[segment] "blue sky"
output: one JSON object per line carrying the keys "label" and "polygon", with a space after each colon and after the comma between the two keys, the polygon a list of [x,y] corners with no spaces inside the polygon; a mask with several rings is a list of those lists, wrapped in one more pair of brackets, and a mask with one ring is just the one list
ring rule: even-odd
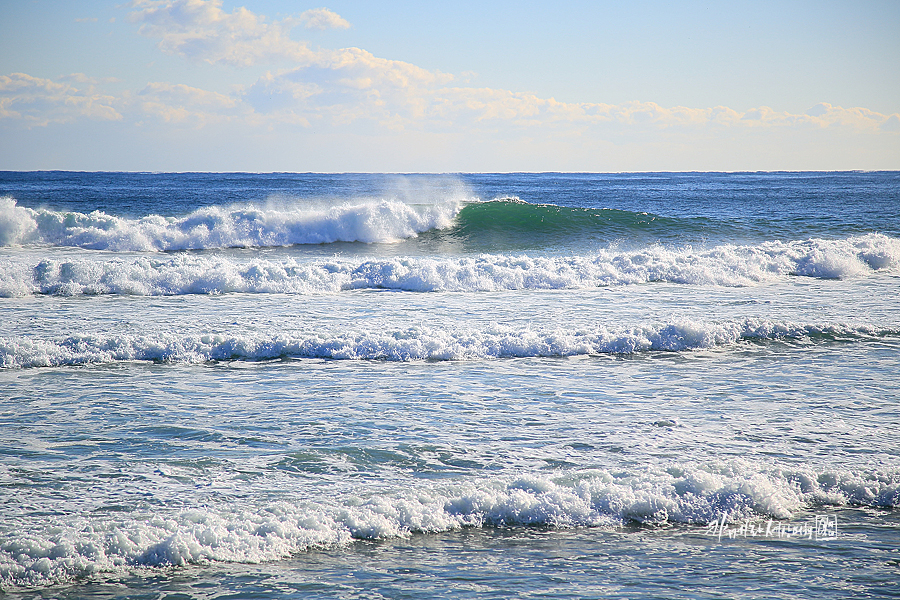
{"label": "blue sky", "polygon": [[554,2],[330,2],[326,5],[280,0],[136,0],[131,2],[0,0],[0,169],[396,172],[900,169],[900,2]]}

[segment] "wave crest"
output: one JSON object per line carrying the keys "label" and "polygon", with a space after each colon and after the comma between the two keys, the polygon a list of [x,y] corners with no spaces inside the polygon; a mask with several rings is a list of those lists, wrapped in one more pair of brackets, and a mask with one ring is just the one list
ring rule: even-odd
{"label": "wave crest", "polygon": [[96,211],[88,214],[19,207],[12,198],[1,198],[0,203],[0,246],[33,244],[117,251],[164,251],[243,247],[262,247],[339,242],[392,242],[412,237],[429,230],[449,226],[460,207],[458,199],[428,205],[415,205],[392,199],[350,201],[335,205],[299,205],[279,207],[211,207],[200,209],[180,218],[151,215],[138,219],[129,219]]}
{"label": "wave crest", "polygon": [[228,257],[185,254],[170,257],[46,259],[34,264],[10,260],[0,262],[0,298],[36,294],[65,295],[96,294],[155,295],[212,294],[235,292],[308,294],[364,289],[391,289],[418,292],[444,291],[465,292],[535,289],[573,289],[658,282],[694,285],[745,286],[775,281],[788,276],[844,279],[900,267],[900,240],[879,234],[870,234],[841,240],[812,240],[793,242],[768,242],[754,246],[722,245],[707,249],[652,247],[632,251],[602,250],[588,256],[541,257],[494,255],[455,257],[398,257],[354,262],[343,258],[303,263],[293,259],[240,261]]}
{"label": "wave crest", "polygon": [[742,341],[807,340],[857,340],[899,335],[899,331],[863,325],[782,323],[756,319],[718,323],[680,321],[612,331],[602,326],[591,330],[524,330],[502,325],[466,330],[423,327],[381,332],[351,331],[334,334],[311,334],[304,336],[259,335],[251,336],[162,334],[153,336],[114,335],[110,336],[73,336],[52,340],[35,339],[30,337],[0,338],[0,368],[23,368],[135,361],[190,363],[227,360],[264,360],[284,358],[318,358],[348,360],[431,361],[534,357],[557,357],[604,354],[630,354],[654,351],[686,351],[729,346]]}

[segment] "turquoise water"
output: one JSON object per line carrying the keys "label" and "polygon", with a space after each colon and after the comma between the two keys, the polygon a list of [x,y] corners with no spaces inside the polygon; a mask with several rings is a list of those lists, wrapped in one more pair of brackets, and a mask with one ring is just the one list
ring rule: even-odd
{"label": "turquoise water", "polygon": [[4,173],[0,181],[0,308],[0,427],[0,584],[6,597],[267,597],[843,597],[896,594],[900,493],[900,380],[900,193],[898,173],[416,176]]}

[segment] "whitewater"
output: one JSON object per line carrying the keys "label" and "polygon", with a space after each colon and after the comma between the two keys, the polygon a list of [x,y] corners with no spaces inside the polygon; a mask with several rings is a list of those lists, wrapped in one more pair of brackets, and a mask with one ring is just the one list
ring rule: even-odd
{"label": "whitewater", "polygon": [[545,597],[889,597],[894,592],[900,518],[900,173],[743,173],[395,175],[1,172],[0,188],[0,596],[9,598],[242,597],[278,598],[527,596],[539,590]]}

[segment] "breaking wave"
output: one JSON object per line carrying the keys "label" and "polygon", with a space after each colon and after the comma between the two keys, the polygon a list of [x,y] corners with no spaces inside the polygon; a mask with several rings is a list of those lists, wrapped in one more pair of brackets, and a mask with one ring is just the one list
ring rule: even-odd
{"label": "breaking wave", "polygon": [[0,261],[0,298],[38,294],[61,295],[102,294],[145,295],[219,294],[233,292],[309,294],[361,289],[391,289],[418,292],[446,291],[465,292],[535,289],[571,289],[659,282],[693,285],[744,286],[774,281],[787,276],[839,279],[856,277],[900,267],[900,240],[877,233],[835,240],[775,241],[752,245],[721,245],[707,248],[651,246],[636,250],[603,249],[587,255],[545,257],[500,255],[425,257],[395,257],[365,260],[335,259],[312,261],[257,259],[242,260],[229,256],[181,253],[174,256],[100,257],[64,259],[49,258],[30,264],[21,259]]}
{"label": "breaking wave", "polygon": [[898,336],[900,330],[840,324],[813,324],[779,323],[766,320],[750,319],[720,323],[680,322],[650,325],[622,330],[610,330],[602,326],[588,330],[524,330],[504,325],[496,325],[483,329],[448,329],[432,327],[419,327],[390,331],[350,331],[333,334],[283,335],[191,335],[161,334],[148,336],[130,335],[78,335],[55,339],[37,339],[30,337],[0,338],[0,368],[23,368],[138,361],[169,363],[198,363],[229,360],[262,360],[296,358],[319,358],[344,360],[435,361],[535,357],[558,357],[605,354],[631,354],[653,351],[685,351],[725,347],[744,341],[806,340],[819,341],[855,341]]}
{"label": "breaking wave", "polygon": [[401,490],[362,491],[351,498],[334,498],[293,502],[279,501],[264,505],[215,504],[161,514],[124,514],[120,518],[82,515],[51,516],[43,526],[5,532],[0,539],[0,590],[44,586],[106,572],[122,572],[134,568],[229,562],[256,563],[283,559],[308,549],[345,546],[358,539],[389,539],[417,533],[438,533],[469,527],[523,526],[572,527],[616,527],[630,523],[651,526],[674,523],[704,526],[723,516],[732,522],[744,519],[790,519],[805,508],[824,505],[849,505],[890,508],[900,507],[900,475],[899,471],[868,472],[848,470],[818,471],[801,467],[787,469],[761,467],[745,460],[709,465],[679,464],[628,471],[589,470],[565,473],[558,476],[530,475],[471,479],[449,484],[420,484]]}
{"label": "breaking wave", "polygon": [[308,204],[278,207],[207,207],[178,218],[152,214],[136,220],[95,211],[88,214],[19,207],[12,198],[0,198],[0,246],[35,244],[115,251],[167,251],[243,247],[262,247],[339,242],[393,242],[411,237],[428,230],[448,227],[460,207],[460,201],[452,200],[436,204],[414,205],[391,199],[350,201],[331,205]]}
{"label": "breaking wave", "polygon": [[755,238],[766,233],[759,226],[699,217],[677,218],[623,210],[566,207],[549,204],[531,204],[509,197],[486,201],[458,195],[420,203],[389,198],[336,201],[284,201],[258,205],[209,206],[179,217],[150,214],[136,219],[96,211],[88,213],[19,207],[13,198],[0,198],[0,247],[31,245],[80,248],[118,252],[149,252],[274,247],[342,242],[387,243],[420,237],[427,242],[461,244],[465,247],[491,251],[543,247],[580,247],[639,241],[645,243],[728,237],[735,240],[752,230]]}

